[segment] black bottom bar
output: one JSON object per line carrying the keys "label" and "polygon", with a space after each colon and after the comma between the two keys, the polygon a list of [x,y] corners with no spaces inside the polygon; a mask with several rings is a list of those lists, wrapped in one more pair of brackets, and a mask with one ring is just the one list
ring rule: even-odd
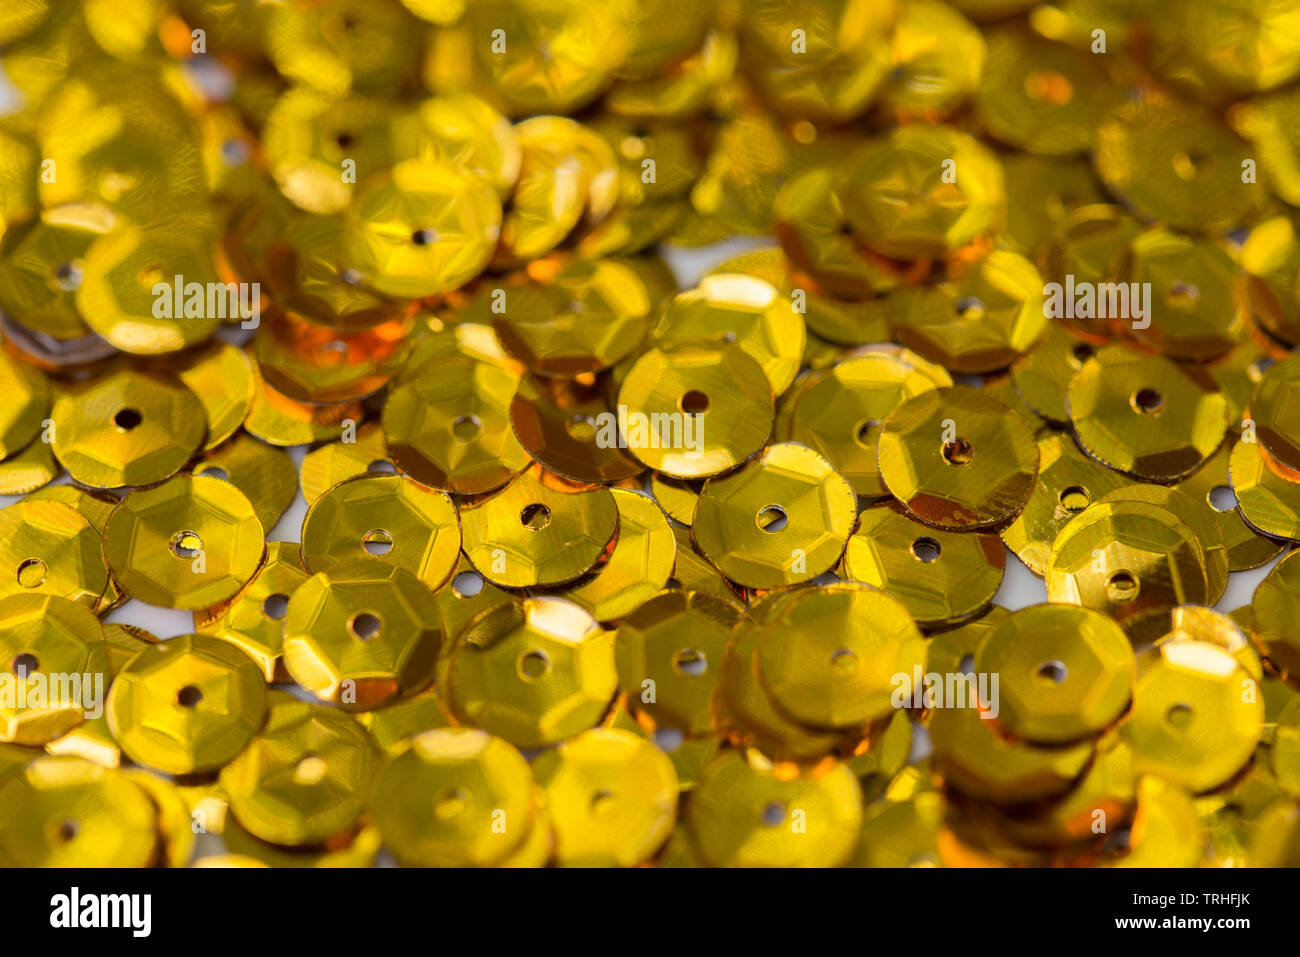
{"label": "black bottom bar", "polygon": [[[648,941],[680,921],[679,931],[700,946],[711,936],[732,951],[748,937],[771,950],[772,934],[787,931],[814,947],[849,934],[865,949],[892,940],[936,943],[939,935],[972,942],[1123,940],[1183,942],[1192,935],[1220,946],[1265,929],[1277,933],[1292,925],[1296,882],[1288,871],[825,871],[807,872],[591,871],[233,870],[176,871],[0,871],[10,931],[57,939],[77,935],[127,944],[203,942],[211,946],[321,945],[336,953],[353,943],[377,950],[402,947],[413,931],[435,948],[468,934],[498,946],[509,935],[528,945],[550,949],[566,934],[582,931],[590,944]],[[116,923],[118,927],[71,927],[75,886],[78,923]]]}

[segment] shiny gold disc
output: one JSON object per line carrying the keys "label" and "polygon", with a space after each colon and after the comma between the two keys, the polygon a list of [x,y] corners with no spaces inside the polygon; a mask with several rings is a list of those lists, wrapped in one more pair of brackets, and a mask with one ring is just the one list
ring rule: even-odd
{"label": "shiny gold disc", "polygon": [[614,653],[614,633],[601,628],[587,612],[571,602],[552,598],[537,598],[511,603],[483,612],[469,624],[452,656],[446,680],[449,706],[458,719],[505,738],[520,748],[536,748],[555,743],[595,725],[608,708],[617,686]]}
{"label": "shiny gold disc", "polygon": [[1007,617],[984,636],[974,654],[974,672],[1000,675],[999,726],[1012,735],[1036,744],[1061,744],[1086,737],[1108,727],[1126,709],[1132,696],[1137,667],[1128,639],[1118,624],[1099,612],[1075,606],[1044,604],[1023,608]]}
{"label": "shiny gold disc", "polygon": [[0,600],[0,660],[9,693],[0,705],[0,741],[23,745],[41,746],[82,725],[88,712],[103,708],[104,683],[110,663],[98,621],[84,605],[62,598],[36,594],[13,594]]}
{"label": "shiny gold disc", "polygon": [[393,390],[385,405],[382,419],[390,458],[400,471],[425,485],[461,494],[478,494],[499,488],[527,466],[529,459],[510,426],[509,407],[519,378],[497,365],[469,360],[451,360],[434,365],[428,373]]}
{"label": "shiny gold disc", "polygon": [[600,562],[618,531],[619,511],[611,490],[602,487],[571,485],[536,468],[522,474],[501,491],[476,502],[462,506],[461,515],[465,553],[482,576],[503,588],[562,584],[578,578],[592,570]]}
{"label": "shiny gold disc", "polygon": [[225,318],[242,319],[234,288],[219,283],[208,247],[211,241],[202,234],[206,223],[181,224],[169,227],[151,226],[124,226],[97,239],[87,251],[84,264],[85,276],[76,293],[78,309],[93,330],[118,349],[128,353],[150,355],[173,352],[206,341]]}
{"label": "shiny gold disc", "polygon": [[647,715],[654,724],[676,729],[688,735],[705,735],[711,727],[710,701],[731,634],[744,612],[737,603],[702,592],[670,590],[653,597],[620,623],[615,645],[615,657],[619,683],[627,699],[630,712]]}
{"label": "shiny gold disc", "polygon": [[9,867],[145,867],[153,859],[158,837],[154,807],[145,793],[121,771],[105,768],[76,757],[42,756],[0,780],[0,798],[9,812],[0,824],[0,862]]}
{"label": "shiny gold disc", "polygon": [[272,700],[266,724],[241,754],[221,770],[221,781],[230,799],[230,809],[240,824],[259,839],[282,845],[319,844],[354,827],[360,818],[380,764],[379,750],[364,729],[350,716],[338,710],[276,694]]}
{"label": "shiny gold disc", "polygon": [[852,530],[857,509],[852,487],[819,454],[798,443],[777,443],[745,467],[729,475],[708,480],[703,488],[695,512],[691,534],[701,550],[729,579],[748,587],[767,588],[809,581],[836,565]]}
{"label": "shiny gold disc", "polygon": [[623,379],[618,398],[619,420],[611,438],[620,439],[637,459],[656,471],[678,479],[702,478],[729,470],[749,459],[762,447],[770,435],[774,413],[773,390],[762,366],[739,346],[725,343],[683,343],[667,348],[650,348],[639,357]]}
{"label": "shiny gold disc", "polygon": [[263,528],[247,498],[231,484],[211,477],[181,475],[154,487],[132,491],[110,516],[105,527],[103,553],[115,580],[127,594],[153,605],[190,610],[212,605],[230,598],[253,577],[265,555]]}
{"label": "shiny gold disc", "polygon": [[634,866],[648,860],[668,838],[676,818],[678,779],[670,759],[652,743],[629,731],[593,728],[563,742],[538,758],[533,772],[544,793],[555,833],[555,856],[558,866]]}
{"label": "shiny gold disc", "polygon": [[1159,356],[1145,356],[1116,345],[1100,349],[1071,379],[1067,394],[1068,413],[1081,447],[1104,465],[1149,481],[1173,482],[1191,473],[1223,443],[1228,424],[1226,399],[1220,392],[1208,390],[1171,361]]}
{"label": "shiny gold disc", "polygon": [[1083,511],[1068,523],[1054,542],[1045,573],[1049,601],[1076,604],[1106,612],[1121,622],[1147,611],[1172,605],[1206,603],[1209,591],[1204,552],[1193,530],[1167,508],[1141,501],[1117,501],[1097,504]]}
{"label": "shiny gold disc", "polygon": [[248,656],[230,644],[206,636],[188,635],[147,646],[118,673],[109,692],[106,714],[114,737],[132,761],[171,774],[188,774],[220,768],[241,752],[264,722],[267,705],[267,689],[258,667]]}
{"label": "shiny gold disc", "polygon": [[980,613],[989,605],[1002,582],[1007,552],[998,536],[988,533],[959,533],[926,527],[912,519],[894,503],[864,510],[845,552],[843,569],[846,577],[878,588],[898,598],[919,626],[934,627],[958,622]]}
{"label": "shiny gold disc", "polygon": [[906,288],[891,296],[891,310],[900,343],[939,364],[953,373],[986,373],[1003,369],[1026,354],[1042,337],[1050,322],[1043,307],[1043,282],[1036,268],[1027,258],[1005,250],[996,250],[974,265],[953,267],[946,280],[935,285]]}
{"label": "shiny gold disc", "polygon": [[417,691],[432,682],[442,638],[441,614],[429,588],[409,570],[366,557],[311,576],[290,595],[284,619],[283,662],[291,677],[314,697],[353,712],[377,708],[400,694]]}
{"label": "shiny gold disc", "polygon": [[430,296],[458,287],[480,272],[492,256],[501,228],[501,204],[492,187],[472,174],[436,162],[412,159],[402,161],[361,188],[348,211],[350,229],[344,243],[355,267],[368,277],[371,287],[384,294],[407,298]]}
{"label": "shiny gold disc", "polygon": [[1230,653],[1216,645],[1199,641],[1167,642],[1145,653],[1140,660],[1133,715],[1121,728],[1133,752],[1136,771],[1154,774],[1198,792],[1208,790],[1231,778],[1249,759],[1262,732],[1264,704],[1257,696],[1243,693],[1252,681]]}
{"label": "shiny gold disc", "polygon": [[1013,518],[1022,510],[1033,488],[1039,465],[1039,451],[1029,430],[1003,402],[972,387],[958,386],[925,392],[902,403],[884,421],[878,443],[879,471],[886,487],[918,520],[944,528],[966,529],[987,527]]}
{"label": "shiny gold disc", "polygon": [[839,583],[799,593],[781,607],[781,617],[765,624],[757,640],[755,666],[760,679],[776,706],[799,722],[819,728],[849,728],[890,715],[896,674],[912,675],[913,667],[924,663],[924,639],[901,602],[882,591],[855,583]]}
{"label": "shiny gold disc", "polygon": [[711,866],[768,867],[834,867],[846,862],[856,846],[862,819],[861,789],[845,764],[836,763],[802,771],[792,777],[775,774],[771,763],[755,753],[733,750],[722,753],[706,770],[687,807],[687,824],[700,854]]}
{"label": "shiny gold disc", "polygon": [[456,509],[449,495],[426,487],[402,475],[367,475],[347,479],[321,495],[308,510],[301,533],[303,563],[310,573],[329,572],[342,565],[370,556],[414,572],[431,590],[437,590],[451,576],[460,554],[461,534]]}
{"label": "shiny gold disc", "polygon": [[537,816],[532,774],[526,759],[509,743],[484,731],[468,728],[429,730],[415,736],[383,766],[372,794],[371,810],[378,827],[400,863],[409,866],[491,866],[504,860],[526,840]]}
{"label": "shiny gold disc", "polygon": [[92,609],[96,608],[108,585],[108,574],[101,552],[99,531],[73,507],[55,501],[23,500],[0,511],[0,598],[15,594],[44,594],[74,600]]}
{"label": "shiny gold disc", "polygon": [[[864,142],[849,158],[844,180],[848,187],[841,193],[846,216],[854,231],[868,247],[894,259],[922,259],[958,249],[1000,226],[1005,215],[1006,199],[1003,171],[995,154],[968,134],[954,128],[924,124],[898,127],[885,137]],[[946,160],[965,172],[955,178],[944,174]]]}
{"label": "shiny gold disc", "polygon": [[52,448],[59,461],[79,483],[96,489],[148,485],[162,481],[180,470],[204,441],[206,419],[201,401],[187,386],[164,379],[123,369],[106,375],[84,388],[59,396],[52,409]]}

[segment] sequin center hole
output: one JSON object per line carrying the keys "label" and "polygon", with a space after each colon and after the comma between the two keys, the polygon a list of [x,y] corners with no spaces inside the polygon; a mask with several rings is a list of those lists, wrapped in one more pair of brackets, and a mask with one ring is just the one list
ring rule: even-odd
{"label": "sequin center hole", "polygon": [[364,534],[362,541],[362,547],[369,554],[378,556],[386,554],[392,549],[394,542],[392,535],[385,529],[372,529]]}
{"label": "sequin center hole", "polygon": [[777,505],[768,505],[759,510],[756,516],[756,523],[759,529],[768,533],[775,533],[784,529],[788,524],[788,516],[785,510]]}
{"label": "sequin center hole", "polygon": [[973,459],[973,448],[970,442],[960,437],[942,445],[941,453],[945,461],[950,465],[957,467],[968,465]]}
{"label": "sequin center hole", "polygon": [[541,678],[549,671],[551,664],[548,656],[542,650],[532,650],[520,656],[517,664],[520,677],[525,681],[532,682]]}
{"label": "sequin center hole", "polygon": [[189,560],[198,556],[202,550],[202,542],[197,533],[191,530],[182,530],[175,533],[169,541],[169,549],[175,557],[185,560]]}
{"label": "sequin center hole", "polygon": [[37,588],[45,582],[48,570],[46,565],[40,558],[29,558],[24,560],[18,565],[16,575],[17,581],[20,586],[26,588]]}
{"label": "sequin center hole", "polygon": [[941,554],[941,546],[937,540],[927,537],[921,537],[911,542],[910,551],[915,559],[924,563],[929,563],[938,559]]}
{"label": "sequin center hole", "polygon": [[1059,685],[1065,680],[1068,670],[1064,663],[1058,660],[1050,660],[1040,664],[1037,670],[1038,677],[1048,682]]}
{"label": "sequin center hole", "polygon": [[380,618],[376,614],[369,612],[363,612],[353,615],[348,622],[348,628],[352,635],[359,640],[368,641],[373,639],[379,635],[382,625]]}
{"label": "sequin center hole", "polygon": [[1111,575],[1107,581],[1106,592],[1108,600],[1115,603],[1120,603],[1133,600],[1137,596],[1139,589],[1139,583],[1135,576],[1127,571],[1118,571]]}
{"label": "sequin center hole", "polygon": [[1133,410],[1141,414],[1158,415],[1164,408],[1164,399],[1160,391],[1150,388],[1143,388],[1134,392],[1129,400]]}
{"label": "sequin center hole", "polygon": [[681,674],[694,677],[703,674],[707,669],[707,659],[705,653],[697,649],[685,648],[676,652],[671,660],[674,670]]}
{"label": "sequin center hole", "polygon": [[525,527],[538,532],[548,527],[551,521],[551,511],[546,505],[539,503],[534,503],[524,507],[521,511],[519,517],[521,524]]}

